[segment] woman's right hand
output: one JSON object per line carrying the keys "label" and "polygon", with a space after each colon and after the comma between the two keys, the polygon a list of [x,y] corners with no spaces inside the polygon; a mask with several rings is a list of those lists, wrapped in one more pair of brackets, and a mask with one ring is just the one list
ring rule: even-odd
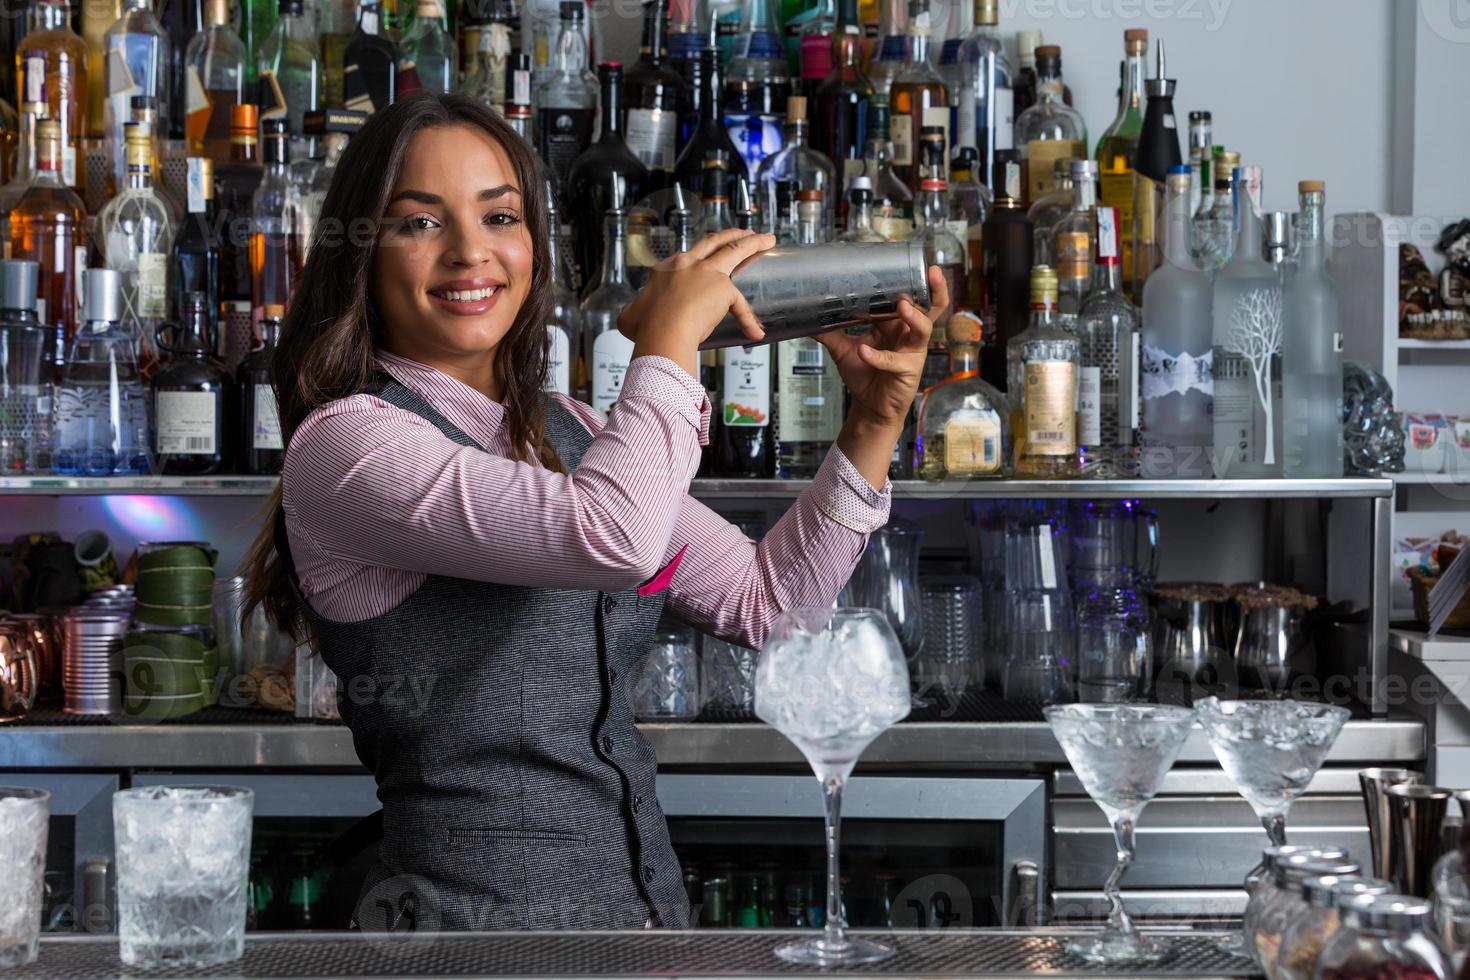
{"label": "woman's right hand", "polygon": [[648,282],[621,313],[618,322],[619,330],[635,342],[633,356],[649,355],[664,356],[681,365],[693,377],[698,378],[698,346],[707,339],[728,312],[734,314],[750,341],[759,342],[765,334],[747,301],[731,281],[731,275],[746,261],[775,246],[773,235],[732,229],[704,237],[688,250],[665,259],[655,266]]}

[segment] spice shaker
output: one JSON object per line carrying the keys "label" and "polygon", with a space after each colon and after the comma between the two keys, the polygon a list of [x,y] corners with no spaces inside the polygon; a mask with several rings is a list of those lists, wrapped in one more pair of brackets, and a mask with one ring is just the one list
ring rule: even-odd
{"label": "spice shaker", "polygon": [[1326,944],[1318,958],[1315,976],[1328,980],[1450,980],[1455,974],[1449,958],[1427,932],[1430,922],[1430,904],[1425,900],[1409,896],[1385,894],[1359,897],[1340,911],[1342,927]]}

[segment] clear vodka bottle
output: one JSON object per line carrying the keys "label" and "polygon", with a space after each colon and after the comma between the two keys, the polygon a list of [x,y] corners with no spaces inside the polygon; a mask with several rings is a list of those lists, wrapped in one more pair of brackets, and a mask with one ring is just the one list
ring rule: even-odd
{"label": "clear vodka bottle", "polygon": [[1081,346],[1082,364],[1079,375],[1078,443],[1080,468],[1085,477],[1115,478],[1137,474],[1134,432],[1137,425],[1137,371],[1138,311],[1122,290],[1121,271],[1121,246],[1116,208],[1097,208],[1097,251],[1092,286],[1075,323]]}
{"label": "clear vodka bottle", "polygon": [[1340,300],[1335,283],[1327,274],[1325,262],[1325,184],[1320,181],[1304,181],[1299,184],[1298,257],[1296,273],[1288,279],[1284,291],[1282,366],[1283,472],[1287,478],[1334,478],[1343,474],[1342,377],[1342,326]]}

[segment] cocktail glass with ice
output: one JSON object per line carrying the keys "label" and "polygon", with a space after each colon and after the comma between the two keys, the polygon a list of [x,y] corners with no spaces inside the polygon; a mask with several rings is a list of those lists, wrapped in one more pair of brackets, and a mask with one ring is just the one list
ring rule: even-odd
{"label": "cocktail glass with ice", "polygon": [[129,966],[204,966],[240,959],[243,949],[253,795],[250,789],[225,786],[154,786],[118,791],[112,800],[117,861],[118,928],[121,960]]}
{"label": "cocktail glass with ice", "polygon": [[1102,809],[1112,827],[1117,849],[1117,863],[1106,881],[1105,892],[1110,908],[1107,924],[1100,934],[1079,938],[1068,944],[1067,951],[1092,963],[1105,964],[1154,962],[1168,952],[1166,943],[1139,934],[1124,906],[1120,892],[1121,880],[1135,857],[1134,837],[1136,822],[1180,752],[1195,718],[1191,710],[1172,706],[1112,703],[1051,705],[1043,710],[1072,768],[1094,802]]}
{"label": "cocktail glass with ice", "polygon": [[5,870],[0,876],[0,967],[25,965],[36,960],[42,911],[43,879],[48,839],[50,794],[43,790],[0,786],[0,867]]}
{"label": "cocktail glass with ice", "polygon": [[841,913],[838,853],[842,790],[859,756],[876,736],[910,713],[909,674],[902,647],[883,612],[864,608],[793,609],[779,615],[760,654],[755,677],[755,713],[796,745],[811,764],[826,797],[825,826],[828,874],[827,911],[822,935],[785,943],[775,948],[776,956],[791,962],[822,966],[878,961],[893,955],[893,946],[844,934]]}

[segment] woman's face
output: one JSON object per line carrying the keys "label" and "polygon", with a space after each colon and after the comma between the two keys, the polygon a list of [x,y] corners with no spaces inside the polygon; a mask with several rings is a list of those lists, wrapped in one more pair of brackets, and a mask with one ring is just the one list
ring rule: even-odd
{"label": "woman's face", "polygon": [[421,130],[411,140],[384,216],[373,263],[373,299],[386,325],[388,349],[397,354],[433,364],[464,364],[486,355],[505,337],[530,289],[534,250],[524,217],[520,185],[509,157],[490,135],[473,126],[450,125]]}

